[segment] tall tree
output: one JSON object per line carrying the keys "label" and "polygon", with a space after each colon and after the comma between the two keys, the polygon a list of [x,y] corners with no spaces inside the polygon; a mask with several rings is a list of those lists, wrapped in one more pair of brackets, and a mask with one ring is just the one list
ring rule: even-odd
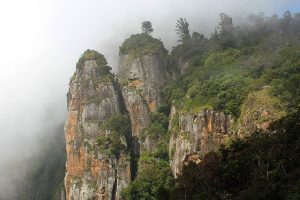
{"label": "tall tree", "polygon": [[149,35],[149,34],[153,32],[152,23],[149,21],[143,21],[142,24],[142,32]]}
{"label": "tall tree", "polygon": [[177,41],[182,42],[183,42],[190,39],[191,38],[189,28],[189,24],[186,20],[185,18],[179,18],[177,21],[176,27],[177,29],[175,30],[178,35],[180,39]]}
{"label": "tall tree", "polygon": [[232,19],[231,17],[224,13],[221,13],[220,16],[220,20],[218,28],[218,36],[220,44],[223,48],[233,47],[235,46],[234,35],[233,37],[234,28],[233,24]]}
{"label": "tall tree", "polygon": [[221,36],[225,34],[227,34],[233,32],[234,27],[233,26],[232,18],[226,14],[225,13],[221,13],[220,16],[220,20],[218,28],[219,33]]}
{"label": "tall tree", "polygon": [[293,19],[291,12],[288,10],[284,12],[282,20],[282,32],[285,33],[290,33],[291,31],[291,27]]}

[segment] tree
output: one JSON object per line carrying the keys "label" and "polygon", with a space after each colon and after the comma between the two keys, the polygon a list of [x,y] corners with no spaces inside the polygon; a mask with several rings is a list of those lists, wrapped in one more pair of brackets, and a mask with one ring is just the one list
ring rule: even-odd
{"label": "tree", "polygon": [[232,19],[231,17],[224,13],[221,13],[220,16],[220,20],[218,28],[218,37],[220,40],[220,45],[224,48],[233,47],[235,46],[234,35],[233,37],[234,28],[233,24]]}
{"label": "tree", "polygon": [[233,25],[232,18],[226,14],[225,13],[221,13],[220,16],[220,20],[218,28],[219,32],[219,33],[221,36],[229,33],[232,33],[234,28]]}
{"label": "tree", "polygon": [[291,27],[293,19],[291,12],[288,10],[284,12],[282,20],[282,32],[286,33],[290,33],[291,31]]}
{"label": "tree", "polygon": [[205,39],[204,35],[197,32],[193,32],[192,35],[192,39],[197,40],[204,40]]}
{"label": "tree", "polygon": [[149,35],[149,34],[153,32],[152,23],[149,21],[143,21],[142,24],[142,32]]}
{"label": "tree", "polygon": [[189,28],[189,23],[185,20],[187,19],[179,18],[176,25],[177,29],[175,30],[178,35],[180,39],[177,41],[182,42],[183,42],[190,39],[191,38]]}

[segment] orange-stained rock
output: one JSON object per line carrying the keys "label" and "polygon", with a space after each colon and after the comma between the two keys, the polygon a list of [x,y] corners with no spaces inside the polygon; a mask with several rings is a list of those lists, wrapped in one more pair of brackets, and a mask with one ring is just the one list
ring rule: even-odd
{"label": "orange-stained rock", "polygon": [[155,112],[157,108],[156,106],[156,102],[152,100],[150,100],[148,104],[148,109],[149,107],[150,112]]}
{"label": "orange-stained rock", "polygon": [[134,136],[134,140],[132,143],[132,147],[134,155],[138,156],[140,153],[140,134],[141,130],[147,127],[150,123],[149,114],[151,112],[155,112],[162,102],[161,91],[167,80],[166,65],[166,55],[163,49],[162,51],[156,54],[144,55],[135,59],[132,55],[121,55],[118,75],[121,83],[127,83],[121,85],[121,89],[126,108],[129,114],[131,122],[132,128],[132,135]]}
{"label": "orange-stained rock", "polygon": [[100,129],[99,125],[114,115],[121,113],[121,109],[120,100],[121,98],[113,78],[103,78],[97,74],[97,62],[90,60],[84,62],[83,68],[77,69],[70,83],[70,87],[68,95],[68,110],[67,119],[65,125],[65,131],[67,158],[65,180],[66,200],[86,200],[90,199],[99,200],[110,200],[112,197],[119,198],[121,189],[127,186],[131,179],[130,168],[130,161],[122,158],[127,156],[122,152],[119,158],[102,151],[97,144],[97,138],[111,133],[110,131]]}
{"label": "orange-stained rock", "polygon": [[[170,121],[169,129],[172,133],[169,146],[169,152],[171,160],[170,163],[175,179],[180,175],[183,165],[190,161],[193,161],[198,164],[204,156],[208,153],[212,151],[217,151],[221,144],[224,144],[227,138],[231,136],[230,126],[231,122],[230,116],[224,114],[224,113],[206,109],[196,114],[184,113],[177,113],[177,112],[174,106],[171,110]],[[180,128],[178,129],[180,130],[172,128],[176,126]],[[175,120],[176,116],[178,119]],[[177,124],[172,124],[176,122]]]}

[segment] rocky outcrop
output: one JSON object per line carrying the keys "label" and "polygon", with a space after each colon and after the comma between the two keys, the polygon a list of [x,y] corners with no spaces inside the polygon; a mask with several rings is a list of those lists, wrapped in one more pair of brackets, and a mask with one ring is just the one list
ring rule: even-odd
{"label": "rocky outcrop", "polygon": [[250,93],[242,106],[240,118],[234,123],[230,116],[223,113],[208,109],[205,109],[197,114],[187,113],[181,113],[176,110],[174,105],[171,110],[169,129],[172,133],[169,146],[170,163],[173,173],[176,179],[181,174],[182,166],[191,161],[199,164],[204,155],[212,151],[217,151],[221,144],[224,144],[228,138],[243,137],[249,135],[257,130],[266,131],[271,123],[285,115],[284,109],[280,105],[280,100],[270,94],[270,88],[266,86],[260,90]]}
{"label": "rocky outcrop", "polygon": [[166,74],[165,70],[166,62],[166,53],[162,51],[155,54],[144,55],[140,57],[134,57],[131,55],[121,55],[118,75],[125,104],[130,117],[132,126],[133,144],[133,151],[136,156],[138,156],[140,147],[140,131],[144,128],[148,126],[150,122],[149,117],[149,112],[155,112],[162,102],[161,95],[161,90],[166,82]]}
{"label": "rocky outcrop", "polygon": [[171,112],[169,129],[172,133],[169,146],[170,162],[171,167],[175,178],[177,178],[180,174],[185,161],[192,161],[197,163],[201,162],[202,157],[206,154],[212,151],[217,151],[221,144],[223,144],[232,134],[230,130],[231,121],[230,116],[224,114],[224,113],[206,109],[196,114],[184,113],[178,113],[173,105]]}
{"label": "rocky outcrop", "polygon": [[[65,181],[66,197],[67,200],[82,200],[93,199],[98,200],[119,199],[121,189],[125,187],[129,182],[131,178],[130,171],[130,160],[127,159],[126,152],[121,152],[119,156],[111,155],[104,151],[99,146],[97,141],[99,137],[106,137],[113,133],[109,130],[102,130],[101,125],[109,118],[122,112],[122,104],[120,94],[116,83],[111,73],[105,70],[104,66],[99,66],[96,59],[88,59],[82,62],[82,66],[77,67],[76,71],[70,83],[68,95],[68,110],[67,119],[65,125],[65,132],[67,157]],[[128,147],[127,143],[124,137],[122,141],[124,145]]]}
{"label": "rocky outcrop", "polygon": [[133,58],[129,55],[122,55],[120,59],[120,63],[118,75],[119,76],[123,95],[126,105],[128,111],[133,120],[131,121],[135,124],[135,121],[137,126],[133,126],[133,135],[137,136],[140,129],[139,125],[142,127],[146,125],[149,121],[148,117],[140,117],[143,116],[148,116],[148,112],[155,112],[157,108],[162,102],[161,95],[161,90],[166,82],[166,74],[165,70],[166,60],[166,56],[163,52],[162,54],[146,55],[139,58]]}
{"label": "rocky outcrop", "polygon": [[286,114],[279,99],[271,95],[270,94],[270,86],[265,86],[260,90],[249,93],[249,94],[242,106],[241,110],[241,114],[237,124],[238,124],[237,128],[237,132],[240,137],[246,136],[256,131],[266,131],[271,123],[281,118],[286,115]]}

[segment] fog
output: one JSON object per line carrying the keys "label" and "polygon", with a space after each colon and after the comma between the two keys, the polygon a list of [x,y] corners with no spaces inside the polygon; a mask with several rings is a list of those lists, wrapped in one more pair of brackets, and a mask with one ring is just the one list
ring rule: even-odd
{"label": "fog", "polygon": [[152,22],[154,30],[153,36],[161,39],[169,49],[177,43],[175,31],[176,18],[185,17],[190,24],[191,31],[197,31],[208,36],[217,25],[219,13],[224,12],[232,16],[236,23],[248,14],[263,12],[269,15],[276,13],[280,15],[288,9],[294,12],[300,10],[300,0],[178,0],[108,0],[26,0],[3,0],[0,4],[0,22],[1,26],[0,37],[0,130],[0,194],[13,192],[13,184],[12,179],[16,180],[21,179],[31,165],[25,166],[20,163],[41,151],[41,146],[38,138],[48,138],[66,118],[66,96],[69,81],[75,69],[76,62],[85,49],[94,49],[104,54],[112,68],[117,71],[118,55],[118,49],[120,45],[130,34],[140,32],[141,21],[148,20]]}

